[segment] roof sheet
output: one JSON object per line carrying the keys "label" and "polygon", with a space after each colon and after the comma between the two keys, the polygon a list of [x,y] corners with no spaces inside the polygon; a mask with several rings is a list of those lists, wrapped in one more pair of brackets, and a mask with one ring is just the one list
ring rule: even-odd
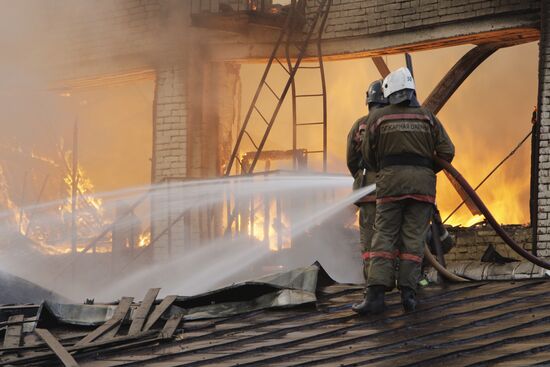
{"label": "roof sheet", "polygon": [[[136,343],[119,348],[99,349],[76,358],[80,366],[238,366],[360,366],[364,365],[387,366],[432,366],[436,365],[473,366],[499,365],[504,366],[550,364],[550,283],[546,278],[537,280],[477,282],[426,287],[420,291],[420,306],[416,312],[404,313],[400,305],[398,292],[387,294],[388,309],[383,315],[359,316],[351,311],[351,305],[362,298],[362,287],[338,284],[327,285],[317,289],[317,302],[290,308],[247,311],[236,315],[203,320],[183,320],[174,337],[161,343]],[[67,330],[51,328],[52,333],[62,340]],[[72,329],[72,333],[82,333],[83,329]]]}
{"label": "roof sheet", "polygon": [[254,312],[204,323],[188,322],[184,324],[184,333],[168,344],[151,349],[134,351],[82,362],[82,366],[131,366],[145,363],[149,366],[216,366],[227,365],[252,366],[262,365],[277,366],[357,366],[361,365],[430,366],[446,364],[454,366],[521,365],[540,363],[550,364],[550,288],[547,280],[533,281],[477,283],[444,287],[430,287],[422,291],[420,308],[416,312],[407,314],[402,311],[397,293],[388,294],[388,311],[382,315],[362,318],[351,311],[350,306],[362,297],[361,288],[342,285],[329,286],[321,291],[317,308],[309,308]]}

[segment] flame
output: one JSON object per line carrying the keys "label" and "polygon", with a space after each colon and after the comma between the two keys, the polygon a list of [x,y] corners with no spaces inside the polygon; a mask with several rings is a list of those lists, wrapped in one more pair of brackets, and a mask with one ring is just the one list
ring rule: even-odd
{"label": "flame", "polygon": [[0,165],[0,201],[8,211],[10,215],[12,223],[18,225],[20,231],[23,227],[24,229],[28,223],[28,219],[24,211],[21,210],[11,199],[6,178],[4,172],[2,165]]}
{"label": "flame", "polygon": [[253,223],[249,221],[249,235],[260,241],[267,241],[270,250],[274,252],[279,250],[279,240],[280,242],[280,249],[287,249],[291,247],[291,241],[289,220],[285,214],[281,211],[280,228],[276,228],[279,226],[279,221],[277,217],[277,213],[276,202],[271,202],[269,212],[270,222],[268,228],[267,239],[264,227],[265,225],[265,218],[263,210],[255,212]]}
{"label": "flame", "polygon": [[[512,161],[505,163],[509,166],[501,168],[502,172],[497,171],[494,176],[490,178],[484,186],[477,190],[478,194],[498,222],[502,224],[526,224],[530,223],[529,210],[529,156],[520,157],[511,157]],[[496,163],[492,162],[488,163],[480,160],[458,157],[455,166],[470,183],[480,182]],[[438,205],[444,218],[462,201],[445,177],[439,177],[438,184]],[[445,224],[469,226],[483,220],[482,216],[474,215],[463,205]],[[521,153],[529,153],[529,149],[524,148]]]}
{"label": "flame", "polygon": [[462,225],[465,227],[470,227],[476,224],[481,222],[485,219],[483,215],[475,215],[473,216]]}
{"label": "flame", "polygon": [[[8,217],[9,225],[23,236],[28,238],[35,249],[44,254],[51,255],[57,255],[66,254],[72,251],[70,242],[67,238],[67,229],[70,228],[71,212],[72,176],[68,172],[63,178],[67,196],[57,208],[52,208],[48,215],[53,215],[52,220],[57,216],[58,224],[43,226],[39,223],[33,222],[31,226],[25,208],[20,207],[11,199],[7,180],[4,174],[4,167],[0,164],[0,205],[5,208],[4,215]],[[95,237],[105,225],[104,210],[102,200],[94,197],[94,186],[81,167],[78,168],[77,194],[78,192],[76,219],[79,243],[77,245],[77,251],[83,251],[91,239]],[[102,253],[111,251],[110,237],[106,236],[105,240],[97,244],[92,251]],[[53,159],[30,152],[29,156],[34,159],[45,162],[58,169],[62,166]],[[11,148],[11,150],[23,153],[22,149]],[[65,153],[65,165],[70,155]]]}
{"label": "flame", "polygon": [[146,231],[142,233],[141,233],[138,240],[138,244],[137,247],[140,248],[149,246],[151,241],[151,233],[150,231]]}
{"label": "flame", "polygon": [[[100,213],[103,214],[103,204],[101,199],[93,197],[94,190],[94,186],[91,181],[86,175],[84,171],[81,167],[78,167],[77,172],[77,193],[81,195],[83,200],[94,208]],[[64,178],[64,182],[66,183],[68,196],[70,198],[72,191],[73,179],[71,174],[69,171]],[[71,212],[71,202],[69,198],[65,204],[65,209]],[[79,204],[77,204],[78,209]]]}
{"label": "flame", "polygon": [[31,151],[31,156],[32,158],[49,164],[55,167],[59,167],[58,163],[55,160],[48,157],[42,156],[37,154],[33,151]]}

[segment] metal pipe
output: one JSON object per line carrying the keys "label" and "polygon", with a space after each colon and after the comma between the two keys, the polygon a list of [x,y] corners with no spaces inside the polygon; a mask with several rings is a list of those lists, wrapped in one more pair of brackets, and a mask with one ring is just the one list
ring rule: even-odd
{"label": "metal pipe", "polygon": [[474,190],[457,170],[448,162],[438,157],[434,157],[435,163],[444,169],[455,178],[475,204],[483,214],[487,221],[493,228],[496,232],[509,247],[525,259],[537,265],[546,269],[550,269],[550,263],[533,255],[515,243],[513,239],[506,233],[493,216]]}
{"label": "metal pipe", "polygon": [[413,77],[414,77],[414,73],[413,69],[412,58],[410,54],[409,53],[405,53],[405,55],[406,65],[410,72]]}
{"label": "metal pipe", "polygon": [[74,255],[77,251],[77,243],[78,239],[77,228],[76,214],[77,206],[77,193],[78,185],[77,183],[79,178],[78,173],[78,121],[75,121],[73,133],[73,142],[72,161],[72,165],[71,190],[72,188],[71,197],[71,253]]}

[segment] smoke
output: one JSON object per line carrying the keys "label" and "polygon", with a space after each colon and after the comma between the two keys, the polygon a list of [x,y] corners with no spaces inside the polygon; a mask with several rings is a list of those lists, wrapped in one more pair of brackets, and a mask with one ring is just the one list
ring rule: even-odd
{"label": "smoke", "polygon": [[[141,69],[154,66],[153,30],[163,27],[168,30],[173,20],[165,17],[166,23],[161,26],[159,17],[152,17],[141,22],[136,21],[141,15],[137,12],[124,13],[128,16],[121,19],[120,14],[127,11],[129,2],[66,0],[51,1],[27,0],[14,2],[1,0],[0,44],[3,53],[0,62],[0,126],[2,133],[0,140],[0,162],[9,176],[9,186],[13,197],[22,196],[21,187],[26,186],[26,205],[37,199],[41,184],[45,177],[50,176],[43,199],[48,200],[65,193],[60,184],[66,172],[62,159],[63,153],[73,151],[73,125],[78,121],[79,132],[78,137],[79,163],[99,191],[150,183],[150,165],[152,137],[152,105],[154,89],[154,76],[150,73],[131,78],[98,80],[94,87],[82,89],[78,84],[63,82],[69,79],[96,78],[119,73],[123,76],[138,65]],[[39,156],[55,162],[63,169],[55,169],[37,161],[30,156]],[[148,53],[134,54],[132,58],[122,56],[131,49],[135,53],[147,49]],[[143,44],[136,47],[137,36]],[[161,11],[151,7],[151,14]],[[143,28],[136,30],[136,24]]]}

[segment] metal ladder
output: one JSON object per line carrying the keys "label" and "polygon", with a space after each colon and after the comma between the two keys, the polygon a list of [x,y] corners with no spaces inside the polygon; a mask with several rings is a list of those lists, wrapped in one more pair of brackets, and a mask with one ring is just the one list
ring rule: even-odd
{"label": "metal ladder", "polygon": [[[327,151],[327,118],[326,87],[321,48],[321,37],[324,31],[332,0],[315,0],[314,4],[317,8],[313,16],[307,19],[300,39],[295,40],[296,30],[304,16],[294,1],[271,55],[238,135],[235,145],[226,168],[225,175],[229,176],[236,161],[240,166],[242,174],[249,174],[253,173],[262,151],[282,105],[290,89],[292,94],[293,150],[297,151],[297,135],[299,128],[304,128],[308,126],[323,126],[323,142],[321,150],[307,152],[310,154],[323,153],[323,167],[326,171]],[[319,69],[321,80],[321,92],[313,94],[298,94],[295,81],[295,77],[299,69],[313,69]],[[297,101],[303,98],[322,98],[323,114],[321,121],[307,122],[297,122]],[[288,79],[280,95],[266,82],[274,63],[278,64],[288,75]],[[260,110],[258,106],[258,99],[263,90],[268,90],[274,97],[277,103],[271,115],[266,117]],[[316,46],[318,66],[301,66],[304,57],[308,46],[313,36],[317,32]],[[244,165],[238,155],[245,136],[253,145],[255,153],[250,165]],[[263,135],[260,140],[253,137],[249,128],[249,122],[255,111],[265,123]],[[284,43],[285,47],[286,67],[278,56],[280,48]],[[291,47],[298,49],[298,55],[293,63],[291,57]],[[296,159],[294,158],[292,167],[296,167]]]}

